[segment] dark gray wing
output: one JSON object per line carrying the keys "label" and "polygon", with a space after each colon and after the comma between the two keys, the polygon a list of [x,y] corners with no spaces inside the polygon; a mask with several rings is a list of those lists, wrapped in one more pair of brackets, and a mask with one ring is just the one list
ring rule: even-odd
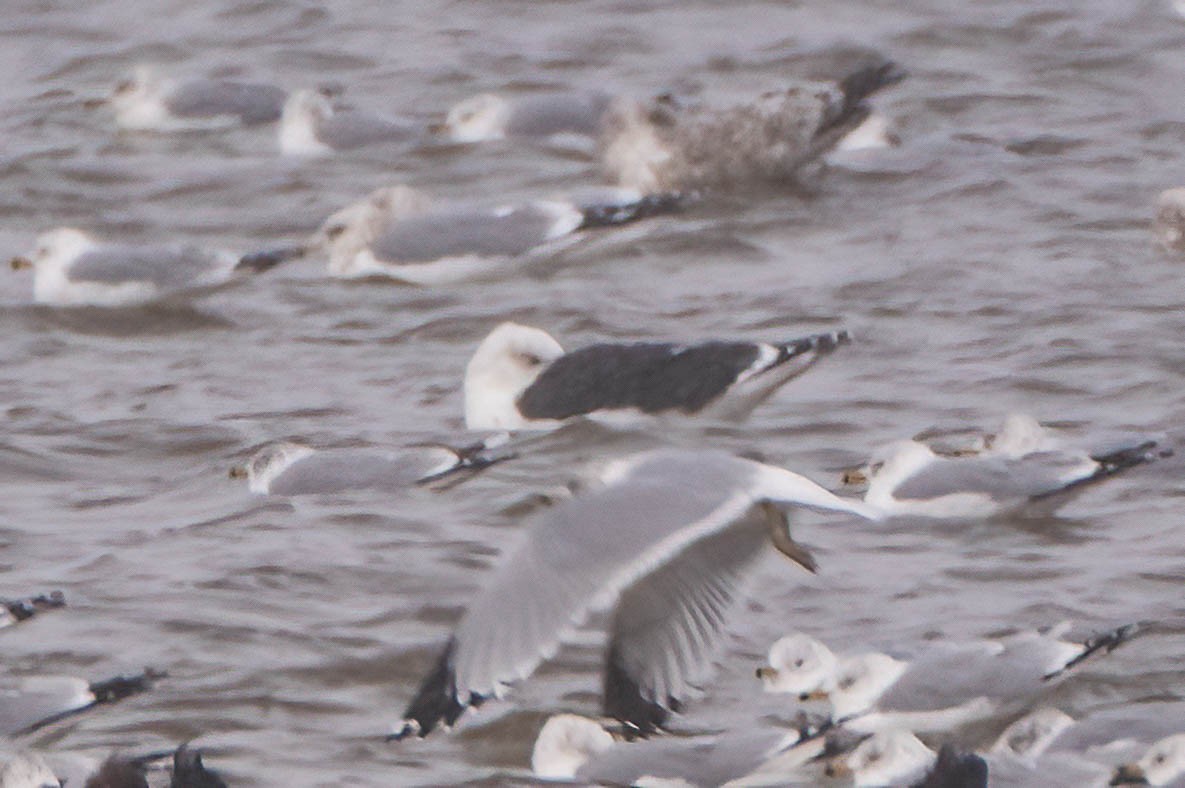
{"label": "dark gray wing", "polygon": [[681,700],[707,678],[725,626],[726,615],[736,601],[744,576],[768,549],[769,517],[778,519],[773,527],[786,528],[784,512],[759,503],[733,526],[691,544],[669,562],[641,578],[623,592],[614,611],[604,684],[604,714],[625,722],[644,735],[664,724],[668,710],[677,711]]}
{"label": "dark gray wing", "polygon": [[551,237],[558,217],[533,205],[524,205],[501,212],[489,209],[462,209],[433,212],[396,221],[371,245],[376,260],[394,263],[412,263],[431,262],[445,258],[471,256],[484,257],[512,257],[524,254],[547,242]]}
{"label": "dark gray wing", "polygon": [[82,254],[68,267],[67,276],[71,281],[116,285],[124,283],[148,283],[161,290],[171,290],[213,284],[227,277],[234,264],[211,252],[194,247],[152,247],[104,246]]}
{"label": "dark gray wing", "polygon": [[605,94],[575,94],[553,94],[525,97],[514,102],[506,128],[507,136],[524,136],[545,137],[562,133],[574,133],[594,136],[599,133],[602,117],[611,102]]}
{"label": "dark gray wing", "polygon": [[562,419],[603,410],[632,408],[651,414],[674,410],[694,414],[723,394],[760,356],[760,347],[754,343],[710,342],[689,347],[663,343],[597,344],[568,353],[549,365],[521,395],[517,404],[521,414],[530,419]]}
{"label": "dark gray wing", "polygon": [[347,150],[384,142],[409,142],[416,136],[416,132],[412,126],[377,115],[360,111],[344,109],[335,112],[329,117],[319,120],[316,130],[317,137],[327,145],[336,150]]}
{"label": "dark gray wing", "polygon": [[1019,501],[1050,494],[1090,476],[1093,471],[1073,472],[1076,468],[1084,468],[1084,458],[1080,455],[1052,452],[1041,452],[1018,459],[988,456],[937,460],[896,486],[892,496],[898,500],[929,500],[958,493],[979,493],[999,502]]}
{"label": "dark gray wing", "polygon": [[243,124],[254,124],[270,122],[279,119],[287,95],[286,91],[273,85],[215,80],[195,80],[180,84],[166,99],[166,105],[172,114],[181,117],[201,118],[228,115],[237,116]]}
{"label": "dark gray wing", "polygon": [[[536,519],[522,542],[493,575],[492,581],[468,609],[432,673],[427,677],[404,715],[408,723],[399,735],[426,734],[442,722],[452,724],[468,705],[500,692],[505,686],[528,675],[539,662],[555,653],[563,637],[582,622],[590,610],[607,607],[627,585],[676,557],[690,543],[735,526],[752,504],[749,489],[760,466],[717,452],[663,454],[654,461],[639,463],[624,478],[553,507]],[[707,573],[698,582],[711,582],[713,576]]]}
{"label": "dark gray wing", "polygon": [[337,449],[319,450],[296,461],[273,480],[268,489],[269,494],[286,495],[326,494],[358,489],[375,489],[398,490],[413,486],[423,478],[443,472],[442,466],[456,465],[459,461],[456,455],[442,448],[409,449],[395,452],[370,449]]}

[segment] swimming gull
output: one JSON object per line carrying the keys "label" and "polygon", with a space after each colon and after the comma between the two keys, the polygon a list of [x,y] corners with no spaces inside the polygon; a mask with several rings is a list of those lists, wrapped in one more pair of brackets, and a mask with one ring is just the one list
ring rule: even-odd
{"label": "swimming gull", "polygon": [[1155,743],[1136,761],[1119,766],[1114,773],[1111,784],[1144,784],[1158,786],[1173,784],[1185,777],[1185,732],[1164,738]]}
{"label": "swimming gull", "polygon": [[71,677],[31,677],[23,679],[15,688],[0,688],[0,736],[17,734],[34,730],[97,705],[111,703],[150,689],[154,681],[165,676],[163,672],[147,668],[143,673],[120,675],[103,681],[93,682]]}
{"label": "swimming gull", "polygon": [[971,456],[940,456],[922,442],[908,440],[896,442],[882,449],[869,465],[866,473],[847,473],[848,481],[868,476],[868,489],[864,500],[892,515],[910,515],[940,518],[974,518],[1016,513],[1046,514],[1063,505],[1089,486],[1164,455],[1157,452],[1155,440],[1140,440],[1122,447],[1093,453],[1079,449],[1061,448],[1043,433],[1039,425],[1026,417],[1010,417],[1003,431],[990,443],[987,450]]}
{"label": "swimming gull", "polygon": [[993,755],[1033,760],[1044,754],[1063,732],[1075,725],[1075,720],[1064,712],[1052,707],[1040,707],[1010,724],[997,738],[988,752]]}
{"label": "swimming gull", "polygon": [[0,629],[26,621],[44,611],[64,607],[66,604],[64,594],[60,591],[54,591],[48,594],[43,594],[17,599],[8,599],[0,598]]}
{"label": "swimming gull", "polygon": [[166,131],[221,128],[233,125],[254,125],[273,121],[280,117],[282,106],[287,96],[286,90],[273,85],[248,82],[196,78],[178,81],[161,77],[146,67],[138,67],[131,78],[118,83],[108,100],[114,110],[117,125],[125,129]]}
{"label": "swimming gull", "polygon": [[391,450],[368,448],[317,449],[293,442],[279,442],[261,448],[246,463],[231,468],[231,478],[246,478],[251,492],[264,495],[301,495],[324,494],[361,489],[398,490],[425,484],[435,485],[459,481],[501,459],[484,454],[485,443],[459,449],[437,444],[427,444]]}
{"label": "swimming gull", "polygon": [[679,195],[642,195],[626,190],[597,190],[572,197],[555,197],[514,203],[490,204],[443,203],[403,184],[382,188],[331,215],[306,246],[307,251],[324,253],[328,258],[328,270],[332,275],[347,278],[383,276],[415,284],[445,284],[502,272],[510,261],[528,259],[555,251],[579,239],[581,231],[616,226],[678,210],[683,201]]}
{"label": "swimming gull", "polygon": [[502,695],[512,683],[527,677],[541,661],[554,655],[563,639],[594,611],[614,604],[603,684],[603,711],[641,735],[655,730],[710,671],[712,653],[723,634],[726,617],[750,568],[765,554],[770,537],[779,551],[811,572],[816,568],[810,553],[791,539],[787,514],[780,508],[797,506],[875,516],[859,502],[844,500],[791,471],[713,451],[655,450],[612,463],[593,487],[540,513],[468,609],[404,713],[404,723],[391,737],[425,736],[439,726],[454,724],[468,707]]}
{"label": "swimming gull", "polygon": [[283,154],[298,156],[317,156],[384,143],[412,143],[420,135],[411,124],[381,114],[355,109],[334,107],[325,91],[305,89],[294,92],[283,105],[278,134],[280,149]]}
{"label": "swimming gull", "polygon": [[509,98],[490,93],[479,94],[459,102],[450,108],[443,123],[433,129],[455,143],[472,143],[509,138],[522,138],[556,141],[570,135],[593,139],[600,132],[604,115],[610,104],[609,97],[601,93],[556,93]]}
{"label": "swimming gull", "polygon": [[33,294],[35,302],[61,306],[85,305],[115,307],[137,305],[172,297],[198,296],[248,275],[261,272],[284,260],[280,258],[254,260],[249,257],[240,258],[226,251],[204,249],[188,245],[133,245],[102,242],[77,229],[65,227],[43,233],[37,238],[34,250],[29,255],[13,257],[11,267],[15,270],[32,269],[34,276]]}
{"label": "swimming gull", "polygon": [[1185,189],[1180,187],[1162,191],[1157,199],[1155,223],[1154,225],[1156,236],[1167,249],[1179,251],[1185,250]]}
{"label": "swimming gull", "polygon": [[891,727],[905,727],[918,732],[942,731],[997,713],[1000,709],[1027,700],[1053,679],[1059,678],[1091,656],[1112,651],[1138,631],[1130,624],[1077,643],[1059,639],[1066,625],[1049,631],[1026,630],[1001,638],[959,643],[936,643],[912,659],[898,659],[878,651],[837,658],[825,645],[799,632],[780,640],[769,651],[770,664],[757,671],[769,692],[796,692],[802,700],[827,702],[833,718],[853,730],[869,732]]}
{"label": "swimming gull", "polygon": [[755,101],[722,108],[696,104],[686,105],[666,94],[647,102],[616,99],[607,113],[600,141],[602,166],[611,182],[643,192],[741,188],[757,183],[792,183],[866,119],[871,111],[865,99],[877,91],[904,79],[904,72],[888,61],[858,69],[833,86],[809,85],[764,94]]}
{"label": "swimming gull", "polygon": [[797,754],[796,763],[803,763],[822,754],[825,741],[804,721],[803,729],[756,728],[690,736],[645,739],[628,743],[620,742],[598,722],[575,714],[558,714],[549,718],[536,738],[531,759],[534,776],[551,780],[578,780],[583,783],[618,785],[651,784],[655,781],[682,781],[685,785],[715,787],[754,773],[755,769],[776,755],[781,758],[779,774],[784,774],[792,761],[786,758],[785,752],[805,739],[809,742]]}
{"label": "swimming gull", "polygon": [[24,750],[6,754],[0,752],[0,788],[61,788],[61,784],[49,765],[40,755],[31,751]]}
{"label": "swimming gull", "polygon": [[696,415],[738,421],[782,386],[851,338],[846,331],[816,334],[780,343],[714,341],[691,345],[667,343],[599,343],[566,353],[556,340],[540,329],[509,322],[499,325],[479,345],[467,366],[464,383],[466,425],[471,429],[548,429],[557,427],[566,419],[584,416],[611,421],[628,419],[638,415]]}
{"label": "swimming gull", "polygon": [[830,778],[846,778],[853,786],[912,786],[916,788],[946,786],[962,788],[987,788],[988,765],[976,754],[962,753],[947,745],[939,754],[934,752],[912,733],[906,730],[890,730],[879,732],[862,742],[852,752],[831,759],[826,766],[825,775]]}

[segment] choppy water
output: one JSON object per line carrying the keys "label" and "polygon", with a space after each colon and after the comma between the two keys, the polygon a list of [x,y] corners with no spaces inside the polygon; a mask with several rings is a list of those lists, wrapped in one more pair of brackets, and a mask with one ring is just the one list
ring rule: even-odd
{"label": "choppy water", "polygon": [[[464,732],[396,746],[380,742],[499,550],[514,536],[530,493],[562,482],[567,468],[631,444],[578,427],[448,494],[359,495],[292,503],[253,497],[225,471],[265,440],[296,437],[321,445],[457,436],[461,428],[460,375],[476,341],[508,317],[547,328],[571,348],[600,339],[776,338],[847,325],[860,340],[772,399],[743,427],[675,438],[750,449],[825,482],[876,444],[936,425],[993,425],[1014,408],[1079,428],[1175,431],[1185,413],[1181,260],[1153,246],[1148,226],[1154,194],[1185,179],[1185,23],[1161,0],[939,2],[647,3],[624,1],[391,3],[228,0],[70,4],[17,0],[0,20],[0,250],[23,252],[39,229],[65,224],[146,241],[182,241],[247,250],[295,239],[334,209],[377,186],[401,179],[443,196],[550,194],[594,181],[591,162],[517,146],[352,155],[316,161],[280,160],[270,129],[166,136],[114,132],[109,114],[83,107],[143,60],[178,74],[233,75],[298,86],[338,80],[358,103],[426,119],[469,93],[574,87],[643,94],[669,89],[719,95],[774,87],[791,77],[824,72],[856,44],[896,57],[912,75],[877,103],[899,126],[904,145],[834,169],[812,193],[741,196],[591,241],[503,281],[430,290],[328,280],[311,260],[204,299],[190,313],[61,311],[31,306],[27,277],[1,277],[0,594],[63,588],[71,608],[0,634],[5,674],[72,673],[93,677],[153,664],[172,673],[154,692],[33,737],[33,744],[97,753],[157,747],[196,736],[235,785],[383,785],[501,779],[521,773],[542,716],[557,710],[596,712],[598,647],[574,647]],[[748,724],[777,705],[754,700],[753,665],[782,631],[801,627],[843,648],[904,645],[928,636],[968,637],[1073,617],[1082,633],[1136,619],[1177,620],[1185,571],[1180,462],[1165,462],[1089,492],[1054,520],[947,527],[902,521],[876,525],[806,514],[794,532],[821,557],[817,578],[771,562],[747,614],[738,616],[715,684],[681,721],[689,727]],[[1059,688],[1056,700],[1069,712],[1183,694],[1185,629],[1171,623]]]}

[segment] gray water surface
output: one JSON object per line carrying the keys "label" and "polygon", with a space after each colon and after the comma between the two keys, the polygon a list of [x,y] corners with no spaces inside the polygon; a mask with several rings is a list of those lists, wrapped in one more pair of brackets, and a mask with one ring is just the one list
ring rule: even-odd
{"label": "gray water surface", "polygon": [[[583,464],[645,442],[577,426],[450,492],[369,493],[290,501],[254,497],[226,471],[265,441],[298,438],[318,445],[401,444],[428,437],[462,439],[461,374],[476,342],[504,318],[542,326],[570,348],[601,340],[777,339],[847,326],[858,340],[772,398],[744,426],[673,434],[672,442],[752,450],[828,485],[876,445],[935,426],[996,426],[1011,409],[1067,424],[1072,434],[1124,428],[1176,434],[1185,415],[1182,260],[1154,246],[1148,225],[1156,192],[1185,181],[1185,23],[1161,0],[832,2],[285,2],[266,0],[57,3],[16,0],[0,18],[0,249],[22,253],[41,230],[64,224],[129,241],[190,243],[248,251],[297,240],[333,210],[378,186],[401,180],[443,197],[531,197],[581,188],[597,180],[593,161],[524,145],[367,151],[321,160],[280,159],[271,127],[169,135],[116,132],[109,112],[84,107],[142,61],[176,74],[270,80],[289,88],[339,81],[358,106],[433,121],[450,103],[482,90],[595,89],[642,96],[669,89],[726,100],[835,70],[863,47],[900,60],[911,76],[875,102],[898,125],[902,147],[845,159],[809,191],[736,195],[584,243],[499,280],[432,290],[326,279],[320,261],[302,261],[180,309],[60,310],[32,305],[28,275],[0,275],[0,595],[64,589],[71,606],[0,634],[3,674],[72,673],[92,678],[151,665],[171,673],[153,692],[42,732],[27,744],[96,754],[151,749],[194,737],[234,785],[391,785],[503,779],[524,773],[533,736],[553,711],[597,712],[600,647],[587,638],[455,733],[392,746],[382,741],[497,555],[515,539],[531,494],[558,486]],[[1085,493],[1054,520],[959,524],[900,521],[872,524],[808,512],[794,530],[821,560],[817,577],[771,560],[732,631],[716,682],[677,721],[684,728],[746,727],[782,707],[761,696],[752,676],[768,645],[786,630],[803,629],[843,649],[906,648],[926,637],[965,638],[1072,618],[1080,635],[1137,619],[1170,622],[1059,687],[1054,701],[1071,713],[1181,695],[1185,673],[1181,462],[1171,459]]]}

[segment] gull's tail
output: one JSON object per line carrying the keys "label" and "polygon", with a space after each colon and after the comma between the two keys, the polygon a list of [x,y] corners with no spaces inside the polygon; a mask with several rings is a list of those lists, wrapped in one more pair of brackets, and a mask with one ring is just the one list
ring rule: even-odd
{"label": "gull's tail", "polygon": [[691,199],[690,195],[680,192],[661,192],[653,194],[640,195],[634,198],[617,202],[610,201],[580,206],[584,218],[577,229],[609,227],[625,224],[655,216],[674,213],[680,210]]}
{"label": "gull's tail", "polygon": [[242,255],[235,267],[235,271],[254,273],[262,273],[276,266],[294,259],[298,259],[306,255],[308,250],[305,245],[283,247]]}
{"label": "gull's tail", "polygon": [[902,81],[908,73],[894,62],[886,60],[862,67],[844,77],[839,83],[840,95],[825,108],[823,118],[815,133],[816,138],[827,136],[834,132],[839,132],[836,139],[863,122],[871,111],[864,100],[881,89]]}
{"label": "gull's tail", "polygon": [[1092,473],[1055,490],[1033,497],[1034,501],[1056,498],[1064,495],[1069,492],[1076,492],[1086,486],[1102,481],[1136,466],[1152,462],[1160,458],[1172,456],[1173,452],[1172,448],[1158,449],[1158,443],[1153,440],[1147,440],[1136,445],[1112,451],[1105,454],[1092,455],[1091,459],[1098,463],[1098,468]]}

